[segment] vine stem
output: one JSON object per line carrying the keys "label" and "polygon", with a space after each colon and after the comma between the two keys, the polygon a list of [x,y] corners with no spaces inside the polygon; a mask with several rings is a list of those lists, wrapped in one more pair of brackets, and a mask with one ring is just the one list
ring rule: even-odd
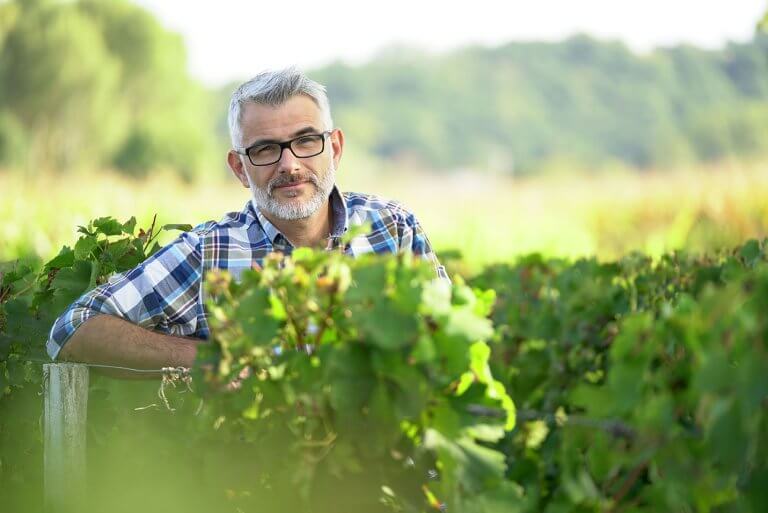
{"label": "vine stem", "polygon": [[325,322],[322,323],[315,338],[315,347],[318,347],[327,327],[328,322],[332,317],[333,308],[335,307],[335,292],[332,292],[330,296],[329,302],[326,311],[326,317]]}
{"label": "vine stem", "polygon": [[618,508],[619,504],[629,492],[643,471],[647,468],[649,461],[645,461],[636,467],[635,467],[616,494],[611,498],[614,502],[614,507],[608,513],[619,513],[622,508]]}
{"label": "vine stem", "polygon": [[147,232],[145,232],[147,237],[147,241],[144,245],[143,250],[145,254],[150,245],[154,240],[158,236],[154,232],[155,224],[156,226],[157,213],[155,213],[151,224]]}
{"label": "vine stem", "polygon": [[281,288],[277,290],[277,291],[283,304],[286,305],[285,311],[287,320],[289,324],[293,327],[296,334],[297,340],[297,348],[303,350],[305,349],[306,345],[302,331],[299,328],[298,324],[291,313],[288,307],[289,303],[285,289]]}
{"label": "vine stem", "polygon": [[12,297],[17,297],[22,295],[31,290],[35,286],[34,282],[17,292],[13,293],[9,289],[7,294],[0,294],[0,304],[6,301]]}

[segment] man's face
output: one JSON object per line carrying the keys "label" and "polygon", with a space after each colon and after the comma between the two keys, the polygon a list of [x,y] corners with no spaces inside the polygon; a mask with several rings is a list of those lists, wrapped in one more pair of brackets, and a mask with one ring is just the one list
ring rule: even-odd
{"label": "man's face", "polygon": [[[229,151],[228,162],[234,173],[245,187],[250,187],[255,202],[264,214],[280,219],[293,220],[310,217],[326,205],[335,180],[335,170],[339,162],[343,145],[343,135],[339,129],[326,138],[324,151],[314,157],[298,158],[287,148],[283,149],[280,160],[272,165],[254,166],[246,156]],[[284,142],[309,133],[319,134],[326,130],[318,106],[308,96],[296,95],[280,106],[272,106],[249,103],[244,107],[241,125],[242,139],[242,149],[258,143]]]}

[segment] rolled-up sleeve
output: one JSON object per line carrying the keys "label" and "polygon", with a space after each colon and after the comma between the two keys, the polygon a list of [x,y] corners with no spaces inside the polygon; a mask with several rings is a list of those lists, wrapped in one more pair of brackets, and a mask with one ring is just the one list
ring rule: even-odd
{"label": "rolled-up sleeve", "polygon": [[86,293],[76,300],[55,322],[51,330],[46,346],[49,356],[55,360],[66,343],[81,325],[94,316],[107,314],[122,318],[145,328],[181,336],[207,336],[207,330],[200,321],[204,314],[199,300],[202,275],[202,255],[199,236],[193,232],[187,232],[160,250],[134,269],[112,277],[105,283]]}

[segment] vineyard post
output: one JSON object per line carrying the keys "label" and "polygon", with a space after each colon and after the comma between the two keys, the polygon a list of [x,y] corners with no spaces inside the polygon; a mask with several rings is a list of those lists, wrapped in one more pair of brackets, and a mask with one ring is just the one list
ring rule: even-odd
{"label": "vineyard post", "polygon": [[64,363],[53,363],[43,365],[44,379],[44,497],[46,512],[69,512],[81,509],[85,495],[86,479],[86,422],[88,391],[88,367],[82,364]]}

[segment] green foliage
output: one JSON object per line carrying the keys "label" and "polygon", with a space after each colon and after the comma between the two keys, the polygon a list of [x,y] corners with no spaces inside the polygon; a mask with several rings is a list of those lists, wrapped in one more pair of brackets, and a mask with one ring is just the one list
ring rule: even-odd
{"label": "green foliage", "polygon": [[[89,289],[105,282],[111,275],[133,268],[158,249],[155,240],[160,231],[192,228],[186,225],[168,225],[158,228],[153,225],[146,231],[141,230],[136,234],[136,220],[132,218],[123,224],[110,218],[99,218],[77,229],[81,235],[73,248],[64,247],[58,255],[41,267],[22,262],[0,263],[0,494],[18,498],[21,493],[28,498],[41,497],[41,437],[39,419],[42,406],[38,392],[43,377],[40,363],[48,359],[44,346],[53,322],[72,302]],[[24,508],[36,503],[34,498],[32,503],[23,503]]]}
{"label": "green foliage", "polygon": [[[205,385],[205,420],[222,434],[245,441],[269,464],[252,476],[256,481],[270,483],[269,489],[253,488],[251,508],[262,503],[265,494],[291,497],[287,490],[296,490],[294,510],[330,511],[334,506],[341,509],[381,510],[380,498],[404,511],[421,511],[431,497],[464,506],[501,486],[505,468],[503,455],[481,446],[514,426],[514,407],[501,384],[493,379],[488,366],[490,351],[484,341],[494,333],[487,318],[492,298],[461,285],[435,280],[432,267],[403,256],[384,258],[372,256],[351,260],[339,253],[320,253],[300,248],[286,261],[279,255],[268,256],[264,268],[245,273],[236,284],[224,272],[208,275],[213,344],[201,348],[199,378]],[[340,486],[351,478],[358,486],[342,496],[327,497],[328,479]],[[487,420],[470,414],[473,406],[507,413]],[[432,464],[439,470],[442,482],[429,484],[426,470]]]}
{"label": "green foliage", "polygon": [[636,253],[609,265],[586,259],[571,263],[530,257],[513,266],[503,265],[486,270],[474,283],[495,288],[499,296],[494,316],[501,338],[492,358],[492,367],[516,400],[522,427],[511,433],[497,446],[509,457],[509,477],[522,488],[529,504],[522,511],[761,511],[766,500],[755,484],[764,477],[768,387],[764,376],[768,366],[761,310],[768,270],[764,243],[753,240],[732,251],[697,258],[678,251],[655,262]]}
{"label": "green foliage", "polygon": [[[287,259],[276,253],[235,281],[225,271],[210,272],[205,279],[212,340],[201,346],[193,373],[194,397],[168,390],[175,411],[137,417],[123,383],[94,381],[91,429],[96,464],[121,470],[94,474],[97,481],[113,494],[110,478],[151,486],[129,469],[137,443],[151,447],[160,467],[181,474],[180,490],[207,468],[188,510],[353,511],[427,512],[445,508],[457,512],[764,511],[768,505],[764,490],[768,467],[768,327],[763,314],[768,304],[768,256],[765,241],[752,240],[735,249],[709,255],[669,254],[655,261],[636,252],[615,262],[546,260],[534,254],[513,264],[490,267],[469,282],[436,280],[432,268],[405,255],[349,259],[340,253],[298,249]],[[69,299],[144,259],[152,250],[153,230],[135,232],[135,222],[100,218],[80,228],[81,238],[40,269],[20,263],[0,268],[0,448],[0,491],[11,497],[40,485],[39,471],[29,467],[22,454],[40,454],[35,390],[41,374],[33,359],[53,318]],[[169,504],[180,504],[172,482],[167,491]],[[153,393],[144,387],[138,400],[146,403]],[[125,496],[126,511],[138,504]],[[93,501],[113,500],[97,492]],[[165,229],[190,229],[182,225],[165,225]],[[146,467],[146,455],[135,464]]]}
{"label": "green foliage", "polygon": [[147,231],[140,229],[136,234],[136,219],[132,218],[123,224],[106,216],[93,220],[86,226],[78,227],[79,238],[73,248],[64,246],[58,255],[38,269],[29,263],[13,262],[0,264],[0,358],[4,363],[5,381],[0,382],[0,398],[18,388],[22,388],[29,379],[27,359],[41,359],[47,356],[42,345],[55,319],[76,299],[87,291],[106,282],[112,275],[134,268],[159,248],[155,238],[164,230],[189,230],[192,226],[174,224],[156,227],[154,221]]}

